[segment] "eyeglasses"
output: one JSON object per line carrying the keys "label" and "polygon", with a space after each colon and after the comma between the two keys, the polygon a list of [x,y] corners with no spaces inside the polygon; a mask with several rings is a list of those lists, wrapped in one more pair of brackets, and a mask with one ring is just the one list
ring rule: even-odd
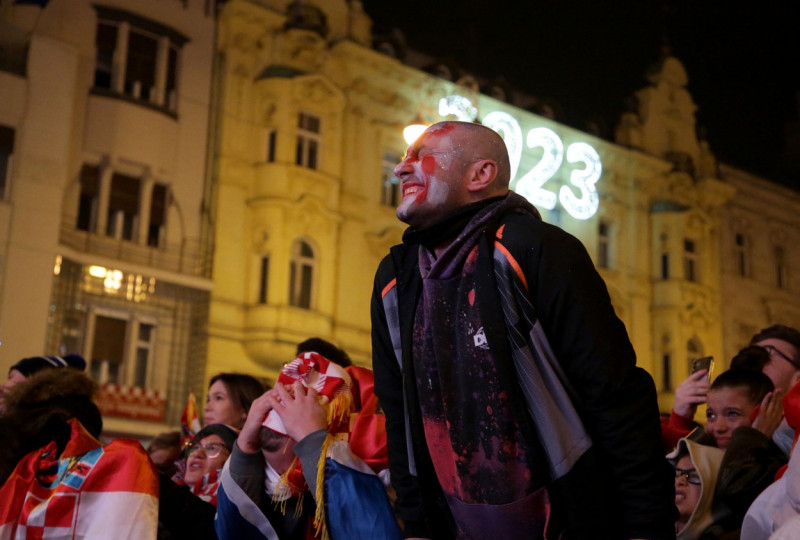
{"label": "eyeglasses", "polygon": [[204,445],[200,443],[197,443],[190,446],[186,452],[187,458],[201,450],[203,450],[207,458],[213,459],[218,457],[223,450],[228,451],[227,447],[221,443],[212,442]]}
{"label": "eyeglasses", "polygon": [[675,468],[675,478],[677,479],[683,477],[685,477],[688,483],[695,485],[701,485],[701,478],[696,469],[685,469]]}
{"label": "eyeglasses", "polygon": [[767,350],[770,355],[775,354],[788,362],[800,371],[800,365],[797,361],[792,359],[784,353],[772,345],[764,345],[763,348]]}

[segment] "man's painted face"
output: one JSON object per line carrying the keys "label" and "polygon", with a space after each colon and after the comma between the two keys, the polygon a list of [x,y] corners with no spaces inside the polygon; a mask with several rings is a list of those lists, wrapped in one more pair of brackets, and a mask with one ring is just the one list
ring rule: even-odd
{"label": "man's painted face", "polygon": [[397,215],[400,220],[417,229],[427,226],[468,202],[462,180],[464,176],[465,164],[461,156],[453,133],[455,126],[448,124],[432,126],[409,147],[405,157],[395,169],[394,173],[400,181],[402,198],[397,208]]}

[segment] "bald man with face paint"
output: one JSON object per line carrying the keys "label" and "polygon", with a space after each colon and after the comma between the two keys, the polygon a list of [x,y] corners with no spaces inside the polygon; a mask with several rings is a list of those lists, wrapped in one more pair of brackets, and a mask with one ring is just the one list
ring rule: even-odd
{"label": "bald man with face paint", "polygon": [[623,323],[616,317],[606,288],[580,241],[558,228],[544,223],[533,205],[509,190],[510,170],[507,149],[497,133],[476,123],[443,122],[429,128],[410,147],[395,172],[403,190],[396,216],[408,225],[401,244],[393,247],[376,272],[372,304],[373,363],[376,392],[386,413],[391,477],[398,496],[395,508],[406,538],[566,538],[673,538],[675,518],[673,474],[662,454],[656,393],[652,378],[638,366]]}

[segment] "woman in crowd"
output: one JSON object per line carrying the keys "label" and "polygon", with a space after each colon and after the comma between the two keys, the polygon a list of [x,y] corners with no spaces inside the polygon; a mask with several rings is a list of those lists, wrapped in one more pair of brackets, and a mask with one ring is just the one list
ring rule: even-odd
{"label": "woman in crowd", "polygon": [[265,390],[264,386],[253,376],[237,373],[221,373],[216,375],[210,380],[204,412],[203,425],[207,426],[211,424],[225,424],[238,429],[242,428],[253,400],[263,394]]}
{"label": "woman in crowd", "polygon": [[221,470],[230,455],[237,436],[237,431],[230,427],[222,424],[211,424],[200,430],[193,438],[187,450],[186,469],[183,479],[183,485],[176,484],[163,475],[159,475],[159,538],[164,539],[180,538],[207,539],[215,539],[214,523],[218,487]]}
{"label": "woman in crowd", "polygon": [[224,424],[212,424],[205,427],[196,434],[187,450],[187,462],[184,483],[191,489],[192,493],[208,503],[216,504],[216,495],[219,477],[221,470],[231,453],[234,442],[238,433]]}

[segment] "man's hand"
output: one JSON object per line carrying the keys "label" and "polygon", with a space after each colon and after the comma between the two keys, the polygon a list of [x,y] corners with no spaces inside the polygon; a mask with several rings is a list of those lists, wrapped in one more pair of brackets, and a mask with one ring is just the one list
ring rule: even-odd
{"label": "man's hand", "polygon": [[326,412],[320,403],[318,393],[313,389],[306,387],[298,380],[290,387],[291,391],[282,385],[277,384],[274,392],[266,398],[280,417],[289,437],[298,442],[311,433],[320,429],[327,429]]}
{"label": "man's hand", "polygon": [[272,410],[273,406],[269,398],[276,390],[272,388],[254,400],[249,410],[243,427],[236,441],[236,443],[243,452],[250,453],[255,453],[261,449],[259,435],[264,421],[268,413]]}
{"label": "man's hand", "polygon": [[753,422],[752,427],[763,433],[766,437],[771,439],[775,431],[780,424],[784,415],[782,398],[784,394],[778,390],[766,394],[761,403],[758,414]]}
{"label": "man's hand", "polygon": [[673,410],[677,414],[688,419],[693,419],[698,405],[706,402],[710,384],[707,379],[708,370],[702,369],[692,374],[683,381],[676,389]]}

